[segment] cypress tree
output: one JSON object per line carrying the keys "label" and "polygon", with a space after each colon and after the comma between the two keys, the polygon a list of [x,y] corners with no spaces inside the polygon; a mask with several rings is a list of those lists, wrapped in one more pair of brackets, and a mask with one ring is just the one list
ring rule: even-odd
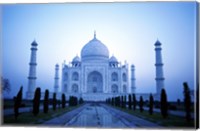
{"label": "cypress tree", "polygon": [[110,106],[111,102],[111,98],[108,98],[108,103]]}
{"label": "cypress tree", "polygon": [[66,98],[64,92],[62,95],[62,108],[65,108],[66,102]]}
{"label": "cypress tree", "polygon": [[113,107],[114,103],[114,100],[112,96],[111,100],[111,104]]}
{"label": "cypress tree", "polygon": [[40,104],[41,90],[39,87],[37,88],[36,88],[33,101],[33,113],[35,117],[39,112]]}
{"label": "cypress tree", "polygon": [[43,110],[44,113],[48,113],[49,105],[49,92],[47,88],[45,91],[44,101],[43,106],[44,107]]}
{"label": "cypress tree", "polygon": [[161,113],[164,119],[165,118],[168,116],[168,107],[167,96],[164,88],[162,88],[161,93],[161,101],[160,99],[161,103],[160,101],[161,106],[160,110],[161,108]]}
{"label": "cypress tree", "polygon": [[133,103],[133,110],[137,110],[136,109],[137,102],[135,94],[132,95]]}
{"label": "cypress tree", "polygon": [[154,101],[153,96],[154,95],[150,94],[149,101],[149,114],[152,115],[153,113],[153,109]]}
{"label": "cypress tree", "polygon": [[120,105],[122,109],[123,107],[123,96],[120,97],[121,101],[120,99]]}
{"label": "cypress tree", "polygon": [[190,111],[191,113],[191,103],[190,90],[187,83],[185,82],[183,83],[184,89],[184,100],[185,110],[186,116],[185,116],[187,121],[190,122],[191,118]]}
{"label": "cypress tree", "polygon": [[124,107],[125,103],[124,105],[125,101],[124,96],[121,96],[122,100],[122,108],[124,108]]}
{"label": "cypress tree", "polygon": [[113,105],[117,106],[117,97],[114,98],[115,104]]}
{"label": "cypress tree", "polygon": [[200,128],[199,127],[199,84],[198,82],[196,93],[196,129]]}
{"label": "cypress tree", "polygon": [[70,96],[69,101],[69,106],[74,106],[78,105],[78,98],[74,96]]}
{"label": "cypress tree", "polygon": [[180,105],[180,99],[177,99],[177,105],[181,106]]}
{"label": "cypress tree", "polygon": [[117,106],[120,107],[120,98],[121,97],[117,96]]}
{"label": "cypress tree", "polygon": [[22,99],[23,87],[21,86],[19,91],[16,97],[14,97],[14,110],[15,118],[16,120],[19,114],[19,107],[20,109]]}
{"label": "cypress tree", "polygon": [[127,103],[126,98],[126,94],[124,97],[124,108],[126,108],[126,101]]}
{"label": "cypress tree", "polygon": [[71,95],[69,98],[69,106],[71,106]]}
{"label": "cypress tree", "polygon": [[[84,102],[82,97],[80,97],[79,100],[79,104],[83,104]],[[107,102],[108,104],[108,100],[107,98]]]}
{"label": "cypress tree", "polygon": [[143,112],[143,107],[144,101],[143,103],[143,98],[144,97],[140,96],[139,106],[140,108],[140,112]]}
{"label": "cypress tree", "polygon": [[121,104],[120,100],[120,96],[116,97],[118,98],[118,107],[120,107],[120,102]]}
{"label": "cypress tree", "polygon": [[131,94],[129,94],[128,97],[128,107],[131,111],[132,107]]}
{"label": "cypress tree", "polygon": [[58,109],[59,108],[61,108],[61,100],[57,100]]}
{"label": "cypress tree", "polygon": [[54,112],[56,109],[57,101],[56,97],[56,93],[53,93],[53,108]]}
{"label": "cypress tree", "polygon": [[78,99],[79,98],[75,97],[75,106],[78,105]]}

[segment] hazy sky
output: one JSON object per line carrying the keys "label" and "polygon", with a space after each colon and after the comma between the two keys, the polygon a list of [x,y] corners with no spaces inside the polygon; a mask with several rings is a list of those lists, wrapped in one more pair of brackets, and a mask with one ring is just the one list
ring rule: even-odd
{"label": "hazy sky", "polygon": [[[61,66],[64,60],[68,63],[72,60],[74,56],[79,55],[83,46],[93,38],[94,29],[96,30],[97,38],[107,46],[110,52],[110,57],[113,53],[122,64],[126,60],[130,65],[134,64],[136,69],[135,71],[137,92],[152,93],[156,92],[155,73],[155,57],[154,44],[158,38],[162,45],[162,51],[164,67],[165,87],[169,100],[180,98],[182,99],[183,89],[182,83],[185,81],[188,82],[190,88],[194,87],[195,70],[196,30],[196,2],[137,2],[133,3],[108,3],[62,4],[24,4],[2,5],[2,14],[3,62],[2,67],[3,77],[7,78],[11,81],[12,91],[6,95],[11,97],[16,94],[22,84],[24,88],[24,97],[27,90],[30,55],[31,42],[35,39],[38,44],[37,59],[37,86],[41,87],[43,92],[47,88],[53,91],[55,68],[56,62]],[[60,79],[61,77],[61,67],[60,69]]]}

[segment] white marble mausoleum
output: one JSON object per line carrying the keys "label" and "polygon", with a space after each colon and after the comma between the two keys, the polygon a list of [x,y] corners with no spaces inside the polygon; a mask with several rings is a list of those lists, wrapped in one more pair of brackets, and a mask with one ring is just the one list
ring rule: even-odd
{"label": "white marble mausoleum", "polygon": [[94,38],[91,40],[82,48],[81,53],[81,57],[77,56],[75,56],[70,64],[63,64],[62,69],[62,93],[67,93],[65,94],[70,95],[81,96],[84,100],[93,101],[99,101],[104,100],[109,97],[114,95],[118,95],[123,93],[127,94],[128,93],[132,93],[133,91],[129,85],[128,64],[126,63],[123,65],[119,62],[115,56],[110,57],[108,48],[101,41],[96,38],[96,34],[94,34]]}
{"label": "white marble mausoleum", "polygon": [[[75,56],[69,64],[63,63],[61,69],[61,80],[59,77],[59,66],[57,63],[55,67],[54,87],[54,91],[50,93],[50,97],[52,97],[53,92],[57,93],[57,98],[61,98],[61,94],[64,93],[66,97],[73,96],[82,97],[86,101],[103,101],[110,97],[135,93],[137,98],[143,96],[145,100],[149,99],[149,93],[137,93],[135,83],[135,67],[132,63],[130,70],[130,80],[129,77],[129,67],[127,62],[121,64],[114,55],[110,56],[109,51],[105,44],[98,40],[94,32],[94,38],[84,45],[81,51],[81,56]],[[155,45],[155,70],[156,92],[152,93],[157,101],[160,99],[161,89],[164,88],[164,82],[165,78],[164,77],[162,57],[161,49],[161,43],[157,40],[154,45]],[[36,69],[37,65],[36,56],[37,49],[38,44],[34,40],[31,45],[31,56],[29,65],[28,88],[26,95],[26,99],[33,99],[34,94],[36,87]],[[42,99],[44,94],[42,93]]]}

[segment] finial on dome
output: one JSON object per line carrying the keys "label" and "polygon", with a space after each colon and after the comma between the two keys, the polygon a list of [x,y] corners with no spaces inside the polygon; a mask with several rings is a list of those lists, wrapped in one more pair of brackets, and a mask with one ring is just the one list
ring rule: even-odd
{"label": "finial on dome", "polygon": [[94,29],[94,37],[96,40],[96,31]]}

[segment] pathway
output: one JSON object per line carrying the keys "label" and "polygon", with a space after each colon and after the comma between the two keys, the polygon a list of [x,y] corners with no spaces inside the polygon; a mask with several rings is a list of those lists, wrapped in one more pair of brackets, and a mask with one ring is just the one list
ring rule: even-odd
{"label": "pathway", "polygon": [[137,117],[116,109],[107,105],[103,104],[92,103],[90,104],[88,103],[63,115],[50,120],[43,123],[41,126],[58,126],[77,127],[89,127],[108,128],[136,128],[140,127],[145,128],[155,128],[162,127],[155,123],[153,123],[148,121]]}

